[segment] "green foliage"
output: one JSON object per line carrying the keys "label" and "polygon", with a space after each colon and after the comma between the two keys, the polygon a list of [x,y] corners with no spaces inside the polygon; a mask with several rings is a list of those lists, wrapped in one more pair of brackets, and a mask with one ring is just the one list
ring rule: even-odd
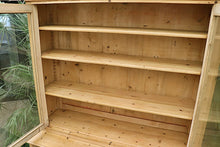
{"label": "green foliage", "polygon": [[0,111],[5,108],[3,103],[0,103]]}
{"label": "green foliage", "polygon": [[10,20],[13,25],[12,26],[12,30],[13,28],[16,32],[16,39],[17,43],[16,41],[17,48],[18,48],[20,52],[24,52],[28,57],[26,61],[29,64],[31,64],[31,56],[30,47],[29,32],[28,28],[27,15],[25,14],[10,14],[9,17]]}
{"label": "green foliage", "polygon": [[[17,48],[19,53],[21,54],[25,54],[27,56],[26,60],[27,59],[24,64],[29,65],[27,64],[31,64],[31,58],[29,34],[28,26],[27,15],[25,14],[1,14],[0,25],[0,43],[4,42],[3,41],[3,39],[5,39],[9,42],[13,42],[13,40],[16,40],[16,48]],[[7,26],[9,19],[10,21],[11,26]],[[15,45],[13,44],[7,44],[7,47],[11,47],[12,46],[10,45]]]}
{"label": "green foliage", "polygon": [[[23,55],[19,62],[11,66],[6,68],[0,69],[0,79],[4,82],[0,86],[0,111],[3,107],[4,110],[4,106],[1,102],[2,99],[9,98],[15,100],[21,100],[26,99],[25,107],[17,110],[11,115],[7,122],[5,126],[3,127],[6,133],[6,139],[4,145],[5,147],[11,143],[39,124],[36,96],[35,93],[33,76],[31,58],[28,27],[27,17],[26,14],[2,14],[0,18],[1,18],[0,22],[0,48],[3,41],[6,40],[10,43],[14,41],[12,39],[16,40],[15,45],[11,46],[11,44],[5,44],[6,48],[15,47],[19,54]],[[9,28],[6,24],[10,20],[11,25]],[[26,143],[24,146],[28,146]]]}
{"label": "green foliage", "polygon": [[39,124],[39,120],[36,116],[38,115],[38,112],[36,108],[35,107],[37,106],[34,106],[29,103],[28,105],[27,103],[25,108],[23,108],[19,109],[14,112],[8,120],[8,121],[5,127],[4,127],[7,132],[8,137],[6,140],[5,145],[7,145],[16,140],[21,136],[23,135],[30,130],[37,124]]}
{"label": "green foliage", "polygon": [[2,96],[2,98],[6,97],[12,97],[16,99],[24,99],[28,98],[29,95],[33,95],[35,94],[33,76],[32,72],[32,68],[33,67],[29,66],[19,64],[17,65],[6,68],[6,70],[2,73],[4,84],[3,86],[5,91],[7,91]]}

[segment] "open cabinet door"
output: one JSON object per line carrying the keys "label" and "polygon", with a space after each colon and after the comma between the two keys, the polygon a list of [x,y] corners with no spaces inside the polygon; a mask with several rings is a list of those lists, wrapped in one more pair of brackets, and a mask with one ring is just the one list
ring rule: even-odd
{"label": "open cabinet door", "polygon": [[1,129],[4,133],[0,132],[2,139],[0,141],[0,146],[21,146],[28,140],[46,126],[48,125],[48,120],[45,97],[44,88],[41,59],[38,25],[37,9],[33,5],[15,4],[0,4],[0,79],[0,106],[2,106],[0,111],[1,117],[0,125]]}
{"label": "open cabinet door", "polygon": [[220,146],[220,140],[219,142],[220,136],[219,132],[220,118],[220,78],[219,80],[220,72],[220,4],[216,4],[213,8],[210,21],[209,32],[206,46],[206,50],[204,58],[203,68],[197,97],[197,101],[195,107],[194,116],[191,128],[191,132],[189,138],[188,147],[201,147],[212,146],[210,147]]}

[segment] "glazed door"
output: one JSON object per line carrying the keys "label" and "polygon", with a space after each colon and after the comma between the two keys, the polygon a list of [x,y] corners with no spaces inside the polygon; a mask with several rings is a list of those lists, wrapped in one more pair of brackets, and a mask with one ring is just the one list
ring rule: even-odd
{"label": "glazed door", "polygon": [[188,145],[190,147],[216,147],[220,146],[220,4],[216,4],[213,8],[212,12],[211,17],[206,48],[203,65],[201,78],[200,79],[200,84],[197,96],[197,100],[195,108],[194,116],[191,128]]}
{"label": "glazed door", "polygon": [[41,62],[41,58],[39,46],[40,46],[39,38],[37,10],[34,6],[21,4],[0,4],[0,147],[13,146],[22,146],[29,139],[47,125],[47,115],[43,81]]}

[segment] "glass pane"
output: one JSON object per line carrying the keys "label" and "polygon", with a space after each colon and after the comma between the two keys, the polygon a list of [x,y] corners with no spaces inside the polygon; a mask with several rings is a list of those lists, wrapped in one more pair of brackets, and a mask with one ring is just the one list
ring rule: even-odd
{"label": "glass pane", "polygon": [[207,118],[207,122],[202,146],[205,147],[219,147],[220,145],[220,25],[220,18],[218,17],[216,17],[217,22],[215,23],[216,31],[214,36],[213,49],[212,57],[210,67],[209,73],[209,77],[213,77],[215,81],[214,80],[214,84],[215,86],[213,87],[214,91],[212,96],[212,100],[210,108],[210,110],[206,110],[210,113],[209,114]]}
{"label": "glass pane", "polygon": [[39,119],[35,91],[32,67],[29,36],[28,27],[27,14],[0,14],[0,146],[2,147],[6,146],[10,144],[19,138],[33,128],[39,124]]}

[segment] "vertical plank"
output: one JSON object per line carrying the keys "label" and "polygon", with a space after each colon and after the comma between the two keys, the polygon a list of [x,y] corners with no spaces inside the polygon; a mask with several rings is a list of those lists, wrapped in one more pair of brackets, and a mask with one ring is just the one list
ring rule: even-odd
{"label": "vertical plank", "polygon": [[211,104],[214,91],[216,82],[216,78],[218,75],[219,66],[220,62],[220,47],[216,44],[215,35],[217,31],[218,33],[219,24],[218,24],[220,20],[215,16],[214,16],[212,12],[211,19],[209,29],[208,39],[207,40],[204,59],[200,81],[197,97],[194,113],[193,120],[189,137],[188,143],[188,147],[198,147],[202,146],[203,139],[209,114]]}
{"label": "vertical plank", "polygon": [[30,39],[31,52],[32,58],[32,62],[34,78],[35,83],[36,95],[38,103],[38,109],[40,121],[42,124],[43,122],[46,127],[49,124],[48,119],[47,107],[46,102],[44,85],[43,72],[42,68],[41,53],[40,44],[38,19],[38,15],[37,6],[34,6],[33,4],[33,12],[30,14],[28,14],[29,31]]}
{"label": "vertical plank", "polygon": [[46,96],[47,104],[47,108],[49,117],[52,113],[53,113],[58,109],[60,108],[60,98],[56,97],[48,96]]}

